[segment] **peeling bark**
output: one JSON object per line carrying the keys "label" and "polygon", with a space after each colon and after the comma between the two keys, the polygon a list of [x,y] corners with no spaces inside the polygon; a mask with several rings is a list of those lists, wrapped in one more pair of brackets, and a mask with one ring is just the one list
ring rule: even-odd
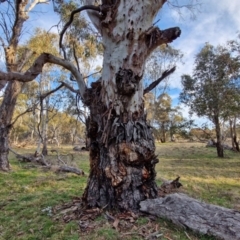
{"label": "peeling bark", "polygon": [[[91,84],[91,88],[87,89],[84,96],[84,104],[90,108],[90,117],[87,125],[88,137],[91,141],[90,148],[90,174],[87,187],[82,198],[89,207],[101,207],[116,208],[125,210],[132,209],[138,209],[140,201],[149,198],[155,198],[158,194],[158,189],[155,180],[155,164],[159,162],[155,153],[155,148],[152,130],[146,120],[146,116],[144,112],[143,92],[142,77],[144,72],[145,62],[150,53],[159,45],[170,42],[179,36],[180,32],[179,28],[163,31],[158,30],[152,27],[152,22],[156,14],[165,1],[137,1],[122,1],[107,1],[108,5],[104,0],[102,7],[102,15],[99,16],[98,28],[101,27],[101,34],[103,38],[104,52],[104,58],[102,76],[97,82]],[[96,22],[96,15],[94,18]]]}
{"label": "peeling bark", "polygon": [[240,239],[240,212],[211,204],[207,204],[198,200],[191,198],[184,194],[179,194],[175,193],[162,198],[155,199],[151,200],[147,200],[140,203],[140,210],[147,213],[170,220],[177,225],[184,228],[188,228],[198,233],[211,235],[216,237],[219,239],[229,240],[236,239],[236,240]]}

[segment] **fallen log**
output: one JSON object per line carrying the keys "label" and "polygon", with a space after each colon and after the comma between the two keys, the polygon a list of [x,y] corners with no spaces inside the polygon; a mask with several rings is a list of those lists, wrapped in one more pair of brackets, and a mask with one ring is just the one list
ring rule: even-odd
{"label": "fallen log", "polygon": [[68,166],[59,166],[57,170],[55,171],[58,172],[65,172],[74,173],[78,175],[84,175],[84,174],[83,170]]}
{"label": "fallen log", "polygon": [[[57,152],[57,157],[59,165],[52,165],[52,164],[47,163],[43,155],[41,154],[37,154],[37,152],[35,152],[35,154],[22,155],[9,148],[10,151],[16,155],[16,156],[19,161],[36,163],[44,166],[42,167],[45,169],[51,170],[57,173],[58,172],[62,172],[73,173],[79,175],[84,175],[84,174],[83,170],[73,167],[66,165],[66,164],[60,157],[60,155],[58,151],[56,150],[52,150],[52,152]],[[73,155],[72,158],[73,160]],[[64,164],[62,165],[59,164]]]}
{"label": "fallen log", "polygon": [[210,204],[205,203],[201,201],[191,198],[185,194],[179,193],[176,193],[165,196],[164,198],[150,199],[140,202],[140,210],[147,213],[170,220],[175,224],[179,226],[184,228],[188,228],[198,233],[211,235],[219,239],[228,240],[240,240],[240,212],[235,210],[222,207]]}
{"label": "fallen log", "polygon": [[48,166],[49,165],[46,161],[43,155],[41,154],[37,154],[37,152],[33,153],[35,154],[22,155],[16,152],[10,148],[9,147],[9,151],[10,151],[16,155],[16,157],[19,161],[26,162],[32,162],[40,164],[44,166]]}

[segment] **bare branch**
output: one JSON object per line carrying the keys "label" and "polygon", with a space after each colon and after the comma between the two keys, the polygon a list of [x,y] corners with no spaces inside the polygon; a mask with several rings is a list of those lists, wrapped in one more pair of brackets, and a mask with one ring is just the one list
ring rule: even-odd
{"label": "bare branch", "polygon": [[102,69],[89,75],[82,78],[84,79],[88,78],[98,73],[101,73],[102,71]]}
{"label": "bare branch", "polygon": [[27,113],[32,112],[34,107],[32,107],[25,110],[25,111],[18,115],[15,119],[10,125],[11,126],[13,126],[20,117]]}
{"label": "bare branch", "polygon": [[65,87],[71,91],[75,93],[78,93],[79,95],[79,90],[76,90],[68,84],[64,82],[61,82],[64,86]]}
{"label": "bare branch", "polygon": [[62,82],[58,87],[44,94],[40,95],[40,99],[41,101],[53,93],[57,91],[63,87],[64,85]]}
{"label": "bare branch", "polygon": [[9,81],[13,81],[15,80],[23,82],[28,82],[34,80],[42,71],[44,64],[49,63],[51,63],[59,65],[65,68],[71,72],[75,78],[78,84],[79,88],[79,92],[82,98],[84,98],[84,94],[86,87],[86,85],[81,74],[78,71],[74,65],[70,62],[66,60],[52,55],[53,54],[46,53],[42,53],[35,61],[31,67],[24,73],[15,72],[11,72],[7,73],[0,71],[0,83],[2,80]]}
{"label": "bare branch", "polygon": [[152,27],[145,33],[145,37],[146,45],[148,48],[149,55],[155,48],[156,48],[161,45],[170,43],[174,40],[180,36],[181,32],[180,28],[178,27],[171,28],[163,30],[161,30],[157,27]]}
{"label": "bare branch", "polygon": [[146,88],[144,90],[144,95],[154,89],[160,82],[171,74],[175,71],[176,67],[175,66],[171,68],[171,69],[164,71],[161,77],[152,83]]}
{"label": "bare branch", "polygon": [[[60,49],[62,49],[64,51],[64,46],[63,48],[62,42],[63,36],[66,31],[71,24],[74,18],[74,15],[84,10],[92,10],[100,12],[100,7],[92,5],[85,5],[87,6],[83,6],[71,12],[71,14],[69,20],[65,25],[63,28],[63,29],[60,34],[59,45]],[[65,52],[64,53],[64,55],[66,55]],[[65,58],[67,57],[65,56],[64,56]]]}
{"label": "bare branch", "polygon": [[[100,19],[100,15],[95,11],[88,10],[87,13],[92,23],[100,34],[101,34],[101,29],[100,25],[101,23]],[[86,5],[93,5],[95,2],[95,0],[85,0],[84,3]]]}
{"label": "bare branch", "polygon": [[77,67],[77,68],[80,73],[80,68],[79,64],[76,53],[75,44],[74,42],[73,47],[73,54]]}
{"label": "bare branch", "polygon": [[26,9],[26,12],[29,13],[36,5],[40,3],[44,3],[48,4],[51,2],[47,0],[34,0],[30,5],[28,9]]}

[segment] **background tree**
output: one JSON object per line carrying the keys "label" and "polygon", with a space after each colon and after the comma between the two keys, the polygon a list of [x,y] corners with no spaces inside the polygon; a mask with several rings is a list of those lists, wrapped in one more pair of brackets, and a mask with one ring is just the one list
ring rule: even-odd
{"label": "background tree", "polygon": [[[37,3],[46,3],[46,1],[27,1],[17,0],[15,1],[5,1],[1,3],[0,18],[0,25],[1,35],[0,39],[5,55],[5,60],[6,68],[7,72],[21,72],[26,64],[30,55],[33,53],[27,50],[22,52],[22,54],[18,54],[19,40],[22,33],[24,23],[28,20],[29,16],[29,12],[34,8]],[[0,170],[8,171],[9,169],[8,154],[9,150],[8,135],[11,128],[11,123],[14,110],[17,98],[22,89],[23,83],[15,81],[8,82],[4,77],[0,83],[0,90],[6,87],[3,99],[0,108]]]}
{"label": "background tree", "polygon": [[153,128],[154,136],[163,143],[167,142],[167,137],[172,141],[176,141],[174,134],[179,134],[179,136],[181,135],[183,130],[187,127],[187,123],[185,119],[182,116],[182,115],[178,106],[173,107],[171,98],[167,93],[163,93],[155,100],[150,99],[150,102],[147,111],[150,113],[148,119],[150,119],[151,124]]}
{"label": "background tree", "polygon": [[200,117],[205,115],[211,121],[212,121],[215,127],[217,141],[216,144],[218,157],[224,157],[222,142],[222,131],[220,121],[227,112],[229,115],[229,110],[234,111],[233,107],[235,104],[236,98],[239,91],[239,80],[238,76],[239,72],[239,61],[236,57],[232,56],[230,51],[225,47],[219,46],[215,48],[211,45],[207,43],[196,57],[195,62],[195,66],[193,76],[186,75],[182,76],[183,91],[180,96],[182,102],[188,105],[191,111],[195,113]]}

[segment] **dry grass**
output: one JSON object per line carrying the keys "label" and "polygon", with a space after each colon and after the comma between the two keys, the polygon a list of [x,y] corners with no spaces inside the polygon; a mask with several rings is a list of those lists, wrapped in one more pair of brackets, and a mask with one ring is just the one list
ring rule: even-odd
{"label": "dry grass", "polygon": [[[158,229],[161,234],[160,240],[172,239],[173,240],[186,240],[190,237],[192,240],[215,239],[210,237],[196,235],[191,232],[184,232],[168,222],[164,220],[159,220],[152,222],[146,217],[139,218],[126,233],[120,232],[114,229],[111,223],[101,216],[95,221],[93,229],[89,232],[81,232],[76,221],[66,223],[54,220],[52,210],[55,206],[65,202],[70,202],[74,196],[81,196],[86,185],[87,180],[87,176],[79,176],[71,174],[56,174],[50,171],[47,172],[28,163],[19,163],[14,156],[10,154],[10,159],[12,170],[10,173],[0,173],[0,240],[31,240],[42,240],[46,239],[55,240],[100,239],[143,239],[139,233],[140,230]],[[216,149],[212,148],[206,148],[202,143],[167,143],[165,144],[157,144],[157,149],[156,151],[159,156],[160,162],[156,167],[157,171],[157,180],[160,184],[161,178],[168,179],[174,179],[177,175],[181,176],[181,181],[183,185],[182,191],[192,196],[208,202],[240,210],[239,200],[240,192],[240,158],[239,154],[226,151],[227,157],[223,159],[216,158]],[[65,146],[60,149],[61,153],[66,154],[72,153],[74,156],[74,162],[65,158],[69,163],[79,167],[88,173],[89,169],[88,156],[88,152],[72,152],[72,146]],[[34,151],[30,148],[14,149],[22,154]],[[49,161],[53,161],[54,157],[50,157]]]}

